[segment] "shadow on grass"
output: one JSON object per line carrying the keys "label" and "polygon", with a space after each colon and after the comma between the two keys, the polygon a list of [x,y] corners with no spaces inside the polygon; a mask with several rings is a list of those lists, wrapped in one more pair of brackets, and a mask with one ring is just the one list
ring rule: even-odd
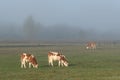
{"label": "shadow on grass", "polygon": [[[45,65],[41,65],[38,67],[45,68],[50,68],[51,67],[52,69],[52,66],[50,66],[47,64]],[[78,64],[72,64],[74,63],[68,65],[70,66],[67,67],[74,67],[80,65]],[[53,67],[60,67],[58,65],[54,65]],[[64,67],[65,67],[65,66],[64,65]]]}
{"label": "shadow on grass", "polygon": [[70,68],[71,67],[77,66],[77,64],[69,64]]}

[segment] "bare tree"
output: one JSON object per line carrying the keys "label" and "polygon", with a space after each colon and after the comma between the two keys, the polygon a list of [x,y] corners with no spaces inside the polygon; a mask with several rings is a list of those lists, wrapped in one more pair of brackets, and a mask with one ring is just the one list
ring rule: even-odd
{"label": "bare tree", "polygon": [[28,39],[34,39],[36,35],[36,25],[34,20],[32,16],[28,16],[24,23],[24,29],[25,37]]}

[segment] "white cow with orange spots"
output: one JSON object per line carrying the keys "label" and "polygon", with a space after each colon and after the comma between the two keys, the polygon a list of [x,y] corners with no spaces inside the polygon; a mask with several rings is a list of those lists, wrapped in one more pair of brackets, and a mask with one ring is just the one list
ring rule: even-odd
{"label": "white cow with orange spots", "polygon": [[26,68],[26,64],[29,63],[29,67],[30,69],[32,65],[33,67],[34,68],[38,68],[38,64],[36,58],[35,59],[34,55],[25,53],[22,53],[21,56],[21,68]]}
{"label": "white cow with orange spots", "polygon": [[88,42],[86,46],[86,49],[96,49],[96,43],[94,42]]}
{"label": "white cow with orange spots", "polygon": [[48,61],[49,65],[54,66],[53,63],[54,61],[58,61],[58,66],[66,66],[67,67],[68,66],[68,62],[65,56],[57,52],[50,52],[52,51],[48,52]]}

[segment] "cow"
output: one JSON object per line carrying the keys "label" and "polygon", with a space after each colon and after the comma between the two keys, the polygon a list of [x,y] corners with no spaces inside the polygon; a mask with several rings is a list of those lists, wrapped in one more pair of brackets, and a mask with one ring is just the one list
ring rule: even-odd
{"label": "cow", "polygon": [[60,66],[64,67],[62,66],[68,67],[68,62],[65,56],[57,52],[50,52],[52,51],[48,52],[48,62],[50,66],[54,66],[53,63],[53,61],[58,61],[58,65],[60,68]]}
{"label": "cow", "polygon": [[38,68],[38,64],[36,59],[34,55],[25,53],[22,53],[21,56],[21,68],[26,68],[26,64],[28,63],[29,64],[29,68],[31,68],[32,65],[34,69],[35,68]]}
{"label": "cow", "polygon": [[94,42],[88,42],[86,46],[86,49],[96,49],[96,43]]}

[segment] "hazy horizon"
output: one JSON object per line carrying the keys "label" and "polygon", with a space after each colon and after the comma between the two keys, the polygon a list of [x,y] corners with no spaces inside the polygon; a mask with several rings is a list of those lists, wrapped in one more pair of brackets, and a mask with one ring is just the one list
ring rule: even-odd
{"label": "hazy horizon", "polygon": [[[59,0],[61,1],[53,0],[34,0],[36,1],[30,0],[13,0],[7,1],[9,0],[0,1],[0,41],[3,40],[23,40],[27,38],[27,39],[40,40],[120,40],[119,33],[120,35],[120,21],[120,10],[119,12],[120,6],[120,1],[118,0],[102,0],[98,1],[94,0]],[[31,16],[34,23],[34,25],[29,22],[30,19],[27,19]],[[26,26],[25,28],[25,24],[27,24],[27,28]],[[28,26],[31,26],[31,28],[29,27]]]}

